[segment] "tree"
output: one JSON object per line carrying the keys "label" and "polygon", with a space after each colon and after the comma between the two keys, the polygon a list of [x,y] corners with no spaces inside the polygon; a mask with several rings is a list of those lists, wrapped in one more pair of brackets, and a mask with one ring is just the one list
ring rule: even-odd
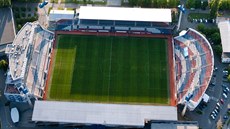
{"label": "tree", "polygon": [[201,5],[201,9],[205,10],[208,6],[208,1],[203,1],[203,3]]}
{"label": "tree", "polygon": [[211,10],[210,8],[210,18],[215,19],[217,15],[219,7],[220,0],[212,0],[210,6]]}
{"label": "tree", "polygon": [[193,0],[187,0],[186,5],[187,8],[195,8],[195,1]]}
{"label": "tree", "polygon": [[201,8],[201,0],[195,0],[194,5],[195,8],[197,9]]}
{"label": "tree", "polygon": [[216,32],[212,34],[211,37],[213,43],[217,45],[220,44],[221,40],[220,33]]}
{"label": "tree", "polygon": [[3,71],[7,71],[8,65],[7,61],[2,59],[0,62],[0,69],[5,70]]}
{"label": "tree", "polygon": [[12,5],[11,4],[11,0],[0,0],[0,7],[4,7]]}
{"label": "tree", "polygon": [[198,24],[197,26],[197,30],[204,34],[205,34],[205,29],[206,29],[204,24],[200,23],[202,24]]}
{"label": "tree", "polygon": [[213,50],[218,54],[216,55],[221,56],[222,52],[222,46],[220,45],[215,45],[214,47],[213,45]]}
{"label": "tree", "polygon": [[143,0],[143,2],[141,4],[142,7],[151,7],[152,3],[152,0]]}
{"label": "tree", "polygon": [[230,76],[229,74],[227,78],[230,83]]}

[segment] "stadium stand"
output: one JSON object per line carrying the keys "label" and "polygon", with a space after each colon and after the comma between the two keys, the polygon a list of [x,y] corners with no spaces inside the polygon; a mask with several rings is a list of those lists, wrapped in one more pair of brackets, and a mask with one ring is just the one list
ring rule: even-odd
{"label": "stadium stand", "polygon": [[22,102],[27,102],[27,96],[33,96],[37,98],[42,98],[44,92],[44,88],[46,81],[46,76],[49,66],[51,49],[54,36],[52,32],[44,29],[36,22],[32,23],[26,23],[18,33],[12,44],[8,44],[5,52],[9,59],[9,69],[7,73],[6,84],[4,94],[9,101]]}
{"label": "stadium stand", "polygon": [[[214,59],[212,49],[209,43],[205,37],[195,30],[190,28],[184,35],[178,36],[174,38],[175,52],[175,61],[176,83],[178,94],[177,92],[178,100],[178,104],[184,104],[188,101],[189,101],[188,108],[193,111],[202,99],[202,97],[206,90],[208,86],[211,79],[212,74],[214,65]],[[183,54],[185,49],[183,48],[188,48],[188,55],[186,58],[184,54]],[[186,98],[190,99],[186,100]]]}

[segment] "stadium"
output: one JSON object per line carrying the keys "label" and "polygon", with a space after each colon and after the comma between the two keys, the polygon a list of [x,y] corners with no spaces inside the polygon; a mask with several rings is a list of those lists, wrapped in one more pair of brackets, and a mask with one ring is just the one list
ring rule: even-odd
{"label": "stadium", "polygon": [[[54,40],[52,45],[52,49],[47,49],[50,53],[49,68],[43,86],[44,95],[37,97],[45,100],[35,102],[32,120],[38,122],[59,123],[83,125],[90,125],[94,124],[99,125],[114,126],[137,127],[143,127],[149,120],[178,120],[177,115],[177,105],[180,104],[186,105],[190,110],[194,110],[201,101],[208,86],[211,78],[214,64],[212,50],[209,43],[205,37],[198,32],[192,29],[188,29],[184,34],[173,38],[172,33],[175,26],[171,25],[171,9],[165,9],[124,8],[116,7],[92,7],[82,6],[73,17],[59,20],[55,24]],[[32,90],[28,89],[29,96],[33,96]],[[35,78],[37,77],[29,74],[29,77]],[[25,84],[24,87],[29,87]]]}

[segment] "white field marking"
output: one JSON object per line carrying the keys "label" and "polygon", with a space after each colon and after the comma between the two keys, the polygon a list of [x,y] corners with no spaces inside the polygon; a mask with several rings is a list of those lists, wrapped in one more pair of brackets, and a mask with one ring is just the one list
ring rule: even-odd
{"label": "white field marking", "polygon": [[108,97],[107,98],[109,102],[109,93],[110,87],[111,73],[111,68],[112,54],[112,38],[110,44],[111,44],[110,47],[110,59],[109,72],[109,76],[108,89]]}

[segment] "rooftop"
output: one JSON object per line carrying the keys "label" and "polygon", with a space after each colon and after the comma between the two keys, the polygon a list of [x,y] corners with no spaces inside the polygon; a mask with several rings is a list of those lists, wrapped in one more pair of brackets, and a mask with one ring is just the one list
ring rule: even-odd
{"label": "rooftop", "polygon": [[73,19],[74,17],[74,10],[51,10],[49,16],[49,21],[57,21],[63,19]]}
{"label": "rooftop", "polygon": [[219,26],[221,36],[221,40],[223,52],[230,52],[230,21],[222,21],[218,23],[218,28]]}
{"label": "rooftop", "polygon": [[19,90],[20,88],[19,87],[23,88],[25,86],[30,92],[36,96],[42,96],[46,77],[46,74],[48,70],[48,64],[50,60],[49,57],[49,47],[50,49],[53,41],[53,33],[49,31],[42,28],[37,22],[31,23],[27,22],[18,33],[12,44],[8,44],[6,48],[5,52],[8,56],[9,60],[9,71],[7,74],[6,84],[15,84],[13,85],[7,85],[7,87],[5,91],[7,93],[12,93],[10,94],[18,93],[16,88],[13,86],[16,86]]}
{"label": "rooftop", "polygon": [[138,126],[143,127],[146,120],[160,119],[163,120],[177,120],[177,108],[170,106],[158,106],[138,105],[116,104],[105,104],[91,103],[69,102],[47,101],[35,101],[34,109],[32,117],[32,121],[55,122],[78,123],[92,124],[115,125]]}
{"label": "rooftop", "polygon": [[151,129],[198,129],[198,123],[193,121],[166,121],[158,120],[154,120],[150,122],[151,124]]}
{"label": "rooftop", "polygon": [[97,7],[81,6],[80,8],[79,19],[85,19],[104,20],[111,20],[130,21],[137,21],[156,22],[170,22],[172,21],[171,16],[171,10],[169,9],[155,9],[139,8],[132,8],[114,7]]}

